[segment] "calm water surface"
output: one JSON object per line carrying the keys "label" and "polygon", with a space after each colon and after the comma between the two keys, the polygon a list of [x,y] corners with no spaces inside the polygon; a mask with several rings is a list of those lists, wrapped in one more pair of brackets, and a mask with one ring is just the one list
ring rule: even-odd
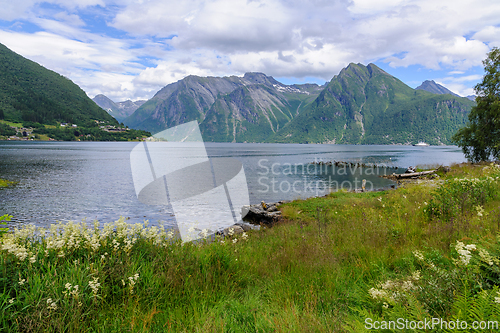
{"label": "calm water surface", "polygon": [[[171,207],[167,205],[148,206],[137,200],[130,168],[130,152],[137,143],[105,142],[18,142],[1,141],[0,146],[0,178],[20,182],[16,186],[0,190],[0,215],[7,213],[14,216],[15,223],[34,223],[38,225],[49,225],[57,220],[61,221],[86,219],[89,223],[95,219],[103,223],[113,221],[122,216],[129,218],[131,222],[141,222],[146,219],[152,224],[176,225]],[[395,146],[309,145],[289,144],[256,144],[206,143],[207,154],[212,158],[231,157],[239,159],[243,164],[248,184],[248,189],[251,203],[266,202],[328,194],[328,187],[359,187],[363,178],[367,180],[368,187],[381,188],[388,187],[394,183],[379,177],[380,174],[405,171],[393,169],[371,169],[322,167],[308,163],[316,161],[342,161],[377,164],[395,168],[404,168],[417,165],[446,165],[466,161],[460,149],[453,146],[427,147]]]}

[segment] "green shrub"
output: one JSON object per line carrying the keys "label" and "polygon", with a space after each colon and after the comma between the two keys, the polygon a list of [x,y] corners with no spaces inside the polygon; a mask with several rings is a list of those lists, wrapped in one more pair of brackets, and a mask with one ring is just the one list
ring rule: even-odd
{"label": "green shrub", "polygon": [[[0,225],[4,225],[8,224],[5,222],[11,221],[12,216],[6,214],[2,216],[0,216]],[[8,228],[0,228],[0,237],[8,231]]]}
{"label": "green shrub", "polygon": [[461,217],[471,213],[477,213],[481,214],[481,207],[493,198],[498,192],[498,183],[499,176],[494,177],[486,176],[487,177],[474,178],[470,179],[466,178],[458,179],[452,179],[448,180],[435,191],[426,212],[430,218],[437,217],[447,221]]}

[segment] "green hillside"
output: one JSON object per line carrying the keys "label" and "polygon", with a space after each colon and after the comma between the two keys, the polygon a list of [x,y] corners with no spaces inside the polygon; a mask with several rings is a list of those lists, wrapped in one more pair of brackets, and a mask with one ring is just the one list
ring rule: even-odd
{"label": "green hillside", "polygon": [[267,139],[268,142],[299,143],[376,144],[410,144],[425,141],[431,144],[450,144],[450,137],[466,123],[468,114],[474,103],[467,99],[448,95],[439,95],[421,90],[414,90],[374,65],[351,64],[331,80],[328,85],[311,105],[276,134]]}
{"label": "green hillside", "polygon": [[35,122],[43,124],[55,124],[60,121],[80,125],[88,124],[91,120],[105,121],[117,125],[117,121],[98,106],[87,96],[83,90],[70,80],[27,59],[17,54],[0,43],[0,119],[18,122]]}

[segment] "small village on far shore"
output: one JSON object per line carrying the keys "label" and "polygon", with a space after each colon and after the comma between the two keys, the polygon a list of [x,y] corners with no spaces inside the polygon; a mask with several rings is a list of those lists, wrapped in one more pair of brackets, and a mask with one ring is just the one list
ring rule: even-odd
{"label": "small village on far shore", "polygon": [[[86,130],[76,124],[64,122],[59,123],[56,125],[41,125],[39,124],[31,126],[27,126],[26,124],[9,122],[0,120],[1,124],[8,125],[12,130],[11,135],[2,135],[0,132],[0,140],[13,141],[67,141],[65,140],[59,140],[49,136],[51,135],[37,131],[38,126],[43,129],[47,129],[65,131],[71,131],[72,129],[76,141],[85,141],[92,138],[92,134],[85,134]],[[105,121],[94,120],[98,126],[100,131],[112,134],[127,133],[133,130],[123,125],[112,125]],[[134,140],[146,140],[146,136],[137,136]]]}

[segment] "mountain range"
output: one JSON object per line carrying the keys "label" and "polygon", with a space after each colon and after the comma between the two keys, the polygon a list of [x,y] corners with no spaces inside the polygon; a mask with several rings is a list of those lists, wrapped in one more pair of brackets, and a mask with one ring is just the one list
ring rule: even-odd
{"label": "mountain range", "polygon": [[55,124],[64,122],[88,126],[96,126],[94,120],[107,122],[111,125],[118,123],[111,115],[116,117],[132,128],[144,129],[154,133],[193,120],[198,120],[204,141],[225,142],[339,143],[348,144],[408,144],[425,141],[431,144],[449,144],[451,136],[467,123],[467,116],[475,102],[452,94],[449,90],[432,81],[425,82],[417,89],[413,89],[375,65],[350,64],[324,85],[310,84],[286,85],[262,73],[247,73],[243,76],[215,77],[190,76],[164,87],[148,101],[126,102],[115,103],[102,95],[96,96],[93,101],[72,81],[17,54],[0,44],[0,118],[16,122],[32,122],[44,124]]}
{"label": "mountain range", "polygon": [[345,68],[328,83],[322,86],[314,84],[285,85],[262,73],[247,73],[242,77],[208,77],[190,76],[164,87],[123,122],[130,127],[144,129],[153,133],[193,120],[198,120],[204,141],[226,142],[334,143],[341,144],[411,144],[422,140],[432,144],[450,144],[452,135],[467,122],[467,116],[474,103],[466,98],[460,97],[433,81],[425,81],[418,89],[413,89],[373,64],[365,65],[352,63]]}
{"label": "mountain range", "polygon": [[114,102],[103,94],[100,94],[95,96],[92,100],[99,106],[106,111],[113,117],[118,121],[121,122],[126,118],[136,111],[140,106],[146,102],[146,100],[142,100],[134,101],[129,100],[120,102]]}
{"label": "mountain range", "polygon": [[247,73],[242,77],[235,76],[225,77],[209,77],[189,76],[177,82],[167,85],[139,108],[130,116],[124,120],[125,125],[135,128],[147,128],[155,132],[193,120],[198,120],[205,140],[209,141],[230,142],[263,142],[271,135],[275,133],[302,111],[304,107],[314,100],[321,91],[321,87],[315,84],[293,85],[285,85],[262,73]]}

